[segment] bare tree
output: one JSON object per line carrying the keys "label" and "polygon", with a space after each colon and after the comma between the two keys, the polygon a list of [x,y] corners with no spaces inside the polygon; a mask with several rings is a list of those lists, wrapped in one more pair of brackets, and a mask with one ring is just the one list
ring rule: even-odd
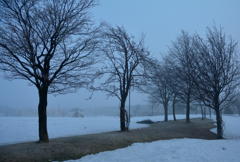
{"label": "bare tree", "polygon": [[193,75],[190,74],[192,74],[194,69],[193,68],[192,63],[194,55],[193,50],[193,45],[192,38],[187,32],[183,31],[182,30],[182,35],[178,36],[176,41],[173,41],[171,47],[169,47],[169,56],[167,62],[169,62],[172,66],[173,70],[174,70],[176,75],[181,81],[181,91],[179,91],[181,94],[181,99],[185,101],[187,106],[186,117],[186,122],[190,122],[190,104],[193,100],[192,94],[194,86],[193,79],[192,80]]}
{"label": "bare tree", "polygon": [[170,77],[169,72],[169,68],[166,64],[164,65],[160,65],[160,62],[156,60],[152,60],[149,64],[145,73],[144,81],[145,83],[138,89],[142,92],[150,95],[153,101],[163,104],[164,108],[164,112],[165,116],[164,121],[168,121],[168,105],[172,95],[171,87],[169,85]]}
{"label": "bare tree", "polygon": [[194,83],[198,92],[198,99],[204,103],[207,106],[215,110],[216,114],[217,126],[217,138],[222,138],[223,133],[221,111],[232,103],[236,96],[234,92],[236,88],[239,84],[239,75],[240,71],[239,62],[237,47],[237,42],[232,39],[233,38],[229,37],[228,41],[224,32],[223,34],[223,29],[221,27],[218,31],[214,23],[213,29],[207,28],[206,40],[204,40],[198,35],[195,36],[195,53],[196,53],[193,66],[195,67],[194,76]]}
{"label": "bare tree", "polygon": [[159,106],[159,102],[155,100],[152,96],[149,95],[148,98],[148,102],[150,107],[152,111],[152,117],[154,113],[153,114],[154,108],[157,108],[155,107]]}
{"label": "bare tree", "polygon": [[89,76],[90,68],[96,61],[96,57],[92,56],[97,43],[95,40],[95,32],[90,28],[93,24],[89,10],[97,4],[95,0],[38,0],[0,0],[0,17],[0,69],[4,71],[8,79],[23,79],[29,81],[31,85],[35,85],[38,90],[39,98],[38,112],[39,118],[39,142],[49,142],[47,127],[47,116],[46,112],[47,106],[47,93],[62,93],[73,92],[76,87],[84,87],[91,79]]}
{"label": "bare tree", "polygon": [[[176,121],[176,103],[180,101],[181,98],[180,93],[181,89],[180,91],[181,81],[180,82],[179,78],[173,76],[176,76],[174,71],[169,71],[170,76],[171,74],[170,79],[171,79],[168,84],[169,84],[172,94],[171,101],[172,101],[172,105],[173,115],[174,121]],[[172,74],[174,75],[171,75]]]}
{"label": "bare tree", "polygon": [[104,61],[104,66],[101,73],[103,74],[106,79],[104,82],[100,83],[100,85],[92,88],[94,90],[98,90],[107,92],[107,96],[113,96],[117,97],[120,101],[120,125],[121,131],[126,131],[125,119],[127,111],[126,112],[125,106],[126,100],[130,89],[133,84],[137,86],[139,84],[142,70],[140,65],[144,58],[150,54],[147,50],[144,45],[144,37],[143,35],[137,43],[134,38],[134,37],[129,35],[123,27],[116,26],[115,28],[106,23],[103,29],[103,38],[102,49]]}
{"label": "bare tree", "polygon": [[176,115],[175,111],[176,107],[176,103],[180,101],[181,99],[181,88],[182,84],[184,84],[180,78],[179,78],[177,73],[175,72],[177,72],[171,64],[169,64],[169,55],[167,55],[163,57],[163,59],[168,70],[167,69],[168,79],[168,85],[170,90],[172,94],[171,99],[170,99],[172,102],[173,118],[175,122],[176,120]]}

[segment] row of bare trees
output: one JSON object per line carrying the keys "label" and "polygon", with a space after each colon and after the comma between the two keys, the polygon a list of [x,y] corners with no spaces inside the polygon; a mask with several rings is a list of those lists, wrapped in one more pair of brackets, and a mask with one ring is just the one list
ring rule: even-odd
{"label": "row of bare trees", "polygon": [[[39,119],[39,142],[49,142],[47,127],[47,113],[46,115],[48,93],[58,93],[62,94],[76,91],[76,89],[84,87],[88,88],[92,91],[97,91],[99,90],[107,92],[109,96],[114,96],[118,97],[121,103],[120,110],[120,122],[122,132],[126,129],[126,116],[125,103],[130,89],[134,82],[138,85],[138,78],[142,76],[142,62],[149,54],[144,44],[144,35],[138,41],[132,36],[128,34],[124,28],[119,26],[113,27],[106,23],[101,23],[101,25],[96,27],[91,17],[90,9],[97,5],[97,0],[21,0],[0,0],[0,65],[0,69],[4,71],[6,79],[23,79],[28,81],[38,89],[39,99],[38,111]],[[101,77],[108,78],[102,82],[98,84],[93,84],[95,79]],[[98,63],[103,66],[99,67]]]}
{"label": "row of bare trees", "polygon": [[108,96],[116,96],[120,101],[120,123],[121,131],[125,131],[129,125],[125,107],[126,100],[133,85],[141,91],[150,95],[152,99],[164,105],[165,113],[165,120],[168,121],[168,102],[173,101],[173,111],[176,102],[180,99],[185,101],[187,105],[186,120],[190,123],[190,103],[194,100],[199,100],[216,111],[218,124],[218,138],[222,137],[221,121],[220,110],[234,99],[234,91],[238,84],[239,70],[239,66],[236,48],[237,43],[231,39],[227,40],[221,27],[219,31],[215,26],[212,30],[208,27],[206,40],[197,35],[191,36],[185,31],[173,42],[169,49],[169,53],[162,62],[150,57],[150,54],[144,43],[144,35],[142,35],[138,41],[123,28],[118,26],[114,27],[104,22],[96,27],[91,17],[90,9],[97,5],[97,0],[63,0],[59,1],[51,0],[0,0],[0,69],[5,72],[5,77],[9,79],[24,79],[28,81],[38,89],[39,99],[38,111],[39,119],[39,142],[49,142],[47,127],[47,97],[49,93],[65,93],[74,92],[79,88],[85,87],[93,91],[103,91],[107,92]]}
{"label": "row of bare trees", "polygon": [[190,105],[192,101],[203,103],[207,106],[215,110],[217,123],[217,138],[222,138],[223,131],[222,128],[222,118],[220,112],[234,102],[237,98],[237,87],[239,86],[240,80],[239,52],[237,49],[237,42],[230,37],[227,37],[221,26],[219,30],[214,23],[213,28],[207,28],[206,37],[205,39],[201,38],[198,34],[190,35],[184,31],[178,36],[176,40],[172,42],[167,55],[163,56],[163,61],[151,61],[151,64],[148,63],[144,86],[140,88],[140,91],[147,93],[155,100],[163,104],[165,112],[165,121],[167,121],[168,103],[172,100],[174,120],[175,118],[175,103],[180,100],[184,101],[186,104],[186,122],[190,122]]}

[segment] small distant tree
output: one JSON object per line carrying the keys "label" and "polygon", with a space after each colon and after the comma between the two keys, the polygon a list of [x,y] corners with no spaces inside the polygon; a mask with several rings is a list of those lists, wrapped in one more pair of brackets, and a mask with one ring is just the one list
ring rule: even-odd
{"label": "small distant tree", "polygon": [[149,64],[147,68],[147,72],[145,74],[144,84],[140,87],[139,88],[140,91],[147,94],[151,96],[152,100],[153,100],[156,102],[163,104],[165,116],[164,114],[164,121],[168,121],[168,108],[169,102],[172,96],[172,93],[171,88],[169,85],[170,80],[169,69],[167,65],[160,65],[159,61],[155,60],[156,61],[152,60]]}
{"label": "small distant tree", "polygon": [[217,126],[217,138],[221,139],[223,134],[222,123],[221,111],[226,107],[232,104],[236,97],[237,96],[235,92],[236,89],[239,84],[239,76],[240,72],[239,61],[239,54],[237,50],[237,43],[230,36],[228,40],[221,26],[219,30],[218,30],[214,23],[213,29],[207,28],[206,40],[202,39],[199,35],[196,35],[194,40],[195,46],[195,53],[194,64],[191,64],[195,69],[193,73],[194,77],[194,83],[196,87],[198,93],[196,93],[198,99],[204,103],[207,106],[215,110],[216,114]]}
{"label": "small distant tree", "polygon": [[150,106],[150,108],[152,112],[152,116],[153,116],[154,112],[153,114],[154,111],[154,107],[155,108],[159,105],[158,101],[156,101],[150,94],[148,97],[148,102]]}
{"label": "small distant tree", "polygon": [[[200,108],[202,117],[202,120],[206,119],[206,109],[207,108],[203,107],[203,103],[199,102],[199,104],[198,104]],[[197,110],[197,107],[196,108]]]}
{"label": "small distant tree", "polygon": [[174,82],[176,83],[170,85],[171,87],[172,95],[172,99],[171,97],[172,103],[173,115],[174,121],[178,120],[176,118],[176,103],[180,101],[180,95],[178,87],[177,83],[178,85],[177,78]]}
{"label": "small distant tree", "polygon": [[93,24],[89,10],[96,5],[96,0],[0,0],[0,61],[0,69],[4,71],[8,79],[23,79],[28,81],[37,88],[39,97],[38,113],[39,117],[39,142],[49,142],[47,127],[47,97],[49,93],[61,93],[74,92],[75,88],[85,87],[91,80],[91,68],[96,62],[97,57],[93,55],[96,48],[97,42],[95,38],[96,30],[91,29]]}
{"label": "small distant tree", "polygon": [[211,109],[212,108],[208,107],[209,113],[210,119],[211,117]]}
{"label": "small distant tree", "polygon": [[102,46],[101,50],[103,54],[104,65],[101,71],[101,73],[105,79],[105,81],[101,82],[99,86],[91,87],[92,89],[96,91],[98,90],[107,92],[107,96],[113,96],[117,97],[120,101],[120,125],[121,131],[126,131],[126,123],[127,112],[125,108],[125,103],[132,85],[134,84],[136,86],[140,84],[141,78],[143,74],[143,70],[141,70],[141,64],[146,57],[148,57],[149,53],[146,48],[144,44],[144,36],[141,37],[139,41],[136,41],[134,37],[128,34],[125,28],[117,26],[113,28],[110,24],[105,24],[102,30]]}

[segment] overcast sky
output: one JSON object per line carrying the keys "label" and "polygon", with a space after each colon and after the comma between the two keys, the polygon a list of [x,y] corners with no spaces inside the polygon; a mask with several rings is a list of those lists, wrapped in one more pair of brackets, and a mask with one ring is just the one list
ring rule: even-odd
{"label": "overcast sky", "polygon": [[[146,44],[154,57],[160,58],[160,53],[167,53],[167,46],[171,44],[181,32],[182,29],[192,34],[196,32],[201,36],[204,37],[207,25],[208,26],[212,27],[214,20],[217,26],[221,25],[226,33],[231,36],[236,40],[240,40],[240,0],[170,0],[166,1],[162,0],[100,0],[100,5],[91,10],[97,24],[98,23],[103,20],[113,25],[117,25],[124,26],[128,33],[134,35],[137,39],[143,31],[146,35]],[[28,86],[28,82],[24,80],[20,80],[8,81],[1,78],[0,79],[0,107],[25,108],[37,108],[38,104],[38,98],[37,89],[33,86]],[[57,96],[49,95],[48,100],[48,108],[57,108],[59,104],[60,108],[72,108],[77,107],[82,108],[107,107],[111,106],[118,107],[119,103],[118,99],[112,97],[107,100],[105,93],[95,93],[91,100],[86,100],[91,94],[84,89],[80,89],[77,93]],[[147,104],[146,100],[146,96],[136,93],[131,93],[131,104]],[[2,72],[0,76],[4,76]]]}

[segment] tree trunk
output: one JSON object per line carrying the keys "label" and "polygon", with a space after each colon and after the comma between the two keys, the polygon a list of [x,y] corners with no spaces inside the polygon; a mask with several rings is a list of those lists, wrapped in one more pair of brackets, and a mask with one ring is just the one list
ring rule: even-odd
{"label": "tree trunk", "polygon": [[153,115],[153,109],[154,107],[152,105],[152,117]]}
{"label": "tree trunk", "polygon": [[189,123],[190,121],[190,96],[188,93],[187,98],[187,104],[186,117],[186,122]]}
{"label": "tree trunk", "polygon": [[165,117],[164,121],[168,121],[168,103],[165,103],[163,104],[164,106]]}
{"label": "tree trunk", "polygon": [[49,141],[49,139],[47,129],[47,115],[46,111],[47,107],[47,99],[48,87],[46,87],[48,86],[44,87],[40,89],[38,89],[39,95],[39,103],[38,108],[39,124],[39,142],[44,142],[48,143]]}
{"label": "tree trunk", "polygon": [[219,108],[220,107],[216,107],[215,109],[216,113],[217,127],[217,137],[218,139],[222,139],[223,138],[222,135],[223,134],[222,129],[222,119]]}
{"label": "tree trunk", "polygon": [[207,111],[205,106],[204,108],[204,117],[206,120],[207,116]]}
{"label": "tree trunk", "polygon": [[120,115],[120,125],[121,131],[125,131],[126,130],[125,123],[125,100],[121,100]]}
{"label": "tree trunk", "polygon": [[204,120],[203,109],[202,110],[202,105],[200,103],[201,112],[202,116],[202,120]]}
{"label": "tree trunk", "polygon": [[209,113],[211,119],[211,108],[209,108]]}
{"label": "tree trunk", "polygon": [[173,108],[173,115],[174,121],[176,121],[175,108],[175,103],[176,103],[174,98],[173,105],[172,104]]}

